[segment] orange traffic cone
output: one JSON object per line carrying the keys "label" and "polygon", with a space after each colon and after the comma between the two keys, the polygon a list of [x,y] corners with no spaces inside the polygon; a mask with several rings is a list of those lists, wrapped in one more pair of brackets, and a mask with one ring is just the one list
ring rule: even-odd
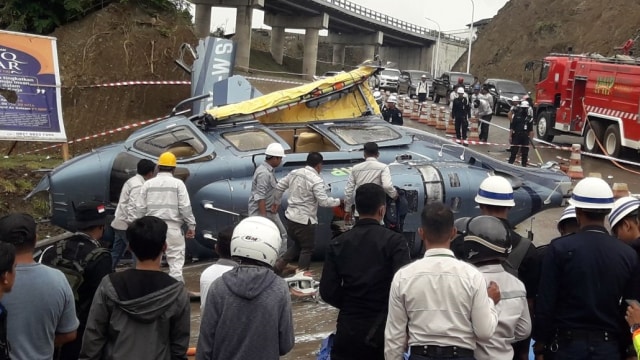
{"label": "orange traffic cone", "polygon": [[581,144],[573,144],[571,148],[572,148],[572,152],[569,161],[569,166],[567,174],[571,179],[580,179],[584,178],[583,170],[581,164]]}
{"label": "orange traffic cone", "polygon": [[446,113],[447,117],[446,115],[447,123],[445,133],[448,134],[454,135],[456,134],[455,125],[454,119],[451,118],[449,114],[450,113]]}
{"label": "orange traffic cone", "polygon": [[414,100],[408,99],[406,100],[405,100],[403,109],[402,110],[402,114],[403,118],[408,119],[410,119],[412,109]]}
{"label": "orange traffic cone", "polygon": [[472,141],[479,141],[478,124],[477,118],[473,117],[470,120],[470,127],[468,136],[467,140]]}
{"label": "orange traffic cone", "polygon": [[[434,104],[433,103],[429,109],[429,115],[427,123],[428,126],[431,126],[436,127],[437,125],[437,114],[438,116],[437,110],[437,106]],[[425,107],[427,106],[425,102]]]}
{"label": "orange traffic cone", "polygon": [[446,130],[447,124],[447,122],[444,111],[439,111],[437,115],[437,119],[436,128],[438,130]]}
{"label": "orange traffic cone", "polygon": [[618,199],[622,197],[630,196],[630,192],[627,183],[614,183],[612,187],[613,194],[615,199]]}
{"label": "orange traffic cone", "polygon": [[429,108],[426,103],[422,103],[421,105],[420,103],[420,113],[418,122],[430,125]]}
{"label": "orange traffic cone", "polygon": [[416,99],[413,103],[413,107],[411,112],[410,119],[414,121],[418,121],[420,118],[420,104]]}

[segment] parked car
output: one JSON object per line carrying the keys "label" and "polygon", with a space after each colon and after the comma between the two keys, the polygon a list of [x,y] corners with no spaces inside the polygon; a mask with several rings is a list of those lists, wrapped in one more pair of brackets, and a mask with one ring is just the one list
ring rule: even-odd
{"label": "parked car", "polygon": [[523,85],[516,81],[501,79],[487,79],[483,84],[489,88],[490,93],[494,99],[494,114],[498,115],[502,112],[508,112],[512,105],[512,100],[513,96],[518,96],[520,99],[524,96],[529,94]]}
{"label": "parked car", "polygon": [[427,76],[427,82],[429,90],[428,98],[431,97],[433,93],[433,79],[430,73],[424,71],[418,70],[406,70],[402,71],[399,79],[398,89],[398,93],[405,93],[412,97],[416,95],[417,84],[420,82],[423,75]]}
{"label": "parked car", "polygon": [[474,77],[472,74],[459,72],[444,72],[440,78],[433,80],[434,95],[434,102],[438,104],[440,99],[444,98],[447,105],[449,104],[449,96],[451,91],[453,91],[454,86],[458,83],[458,79],[462,78],[466,93],[472,94],[472,90],[471,86],[474,81]]}
{"label": "parked car", "polygon": [[400,70],[387,68],[381,71],[379,75],[379,89],[389,90],[393,92],[398,92],[398,86],[399,78],[401,74]]}

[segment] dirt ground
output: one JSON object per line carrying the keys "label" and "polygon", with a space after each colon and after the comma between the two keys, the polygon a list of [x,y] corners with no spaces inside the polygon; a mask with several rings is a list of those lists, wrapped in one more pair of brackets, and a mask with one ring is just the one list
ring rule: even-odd
{"label": "dirt ground", "polygon": [[[572,1],[552,0],[510,0],[478,35],[472,47],[471,72],[483,79],[494,77],[511,79],[520,81],[532,91],[534,83],[532,73],[523,71],[526,61],[539,60],[552,52],[566,53],[568,47],[572,47],[574,53],[588,53],[595,52],[605,55],[614,55],[614,47],[622,46],[627,39],[633,39],[640,34],[640,29],[636,20],[640,14],[640,2],[633,0],[620,0],[613,2],[604,2],[581,0]],[[465,52],[454,68],[465,69],[467,56]],[[640,54],[636,43],[635,55]],[[536,77],[540,74],[538,65]]]}

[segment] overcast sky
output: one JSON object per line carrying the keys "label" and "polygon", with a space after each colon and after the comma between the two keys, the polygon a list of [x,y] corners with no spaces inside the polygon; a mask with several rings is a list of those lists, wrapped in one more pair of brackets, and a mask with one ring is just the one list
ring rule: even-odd
{"label": "overcast sky", "polygon": [[[443,32],[464,29],[465,25],[471,22],[472,0],[351,0],[353,2],[400,19],[430,28],[437,29],[436,25],[423,18],[428,17],[438,22]],[[235,9],[221,8],[214,8],[212,12],[212,30],[220,26],[225,27],[227,33],[235,32]],[[508,0],[473,0],[475,5],[474,20],[493,17]],[[253,27],[262,27],[263,16],[261,11],[254,11]]]}

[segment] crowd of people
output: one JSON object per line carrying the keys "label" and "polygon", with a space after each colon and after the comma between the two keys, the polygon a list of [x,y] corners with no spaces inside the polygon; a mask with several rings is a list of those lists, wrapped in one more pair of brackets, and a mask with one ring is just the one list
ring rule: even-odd
{"label": "crowd of people", "polygon": [[[295,343],[290,293],[284,277],[299,272],[309,273],[316,231],[318,207],[340,207],[346,224],[356,220],[352,228],[330,240],[320,280],[320,295],[325,302],[339,309],[335,332],[330,339],[332,360],[351,359],[527,359],[533,337],[537,359],[627,359],[636,357],[629,328],[640,351],[640,257],[640,200],[627,196],[616,200],[607,182],[597,178],[584,178],[574,188],[570,202],[558,221],[559,237],[537,249],[530,240],[517,234],[506,218],[516,203],[511,182],[502,176],[490,176],[480,184],[475,200],[482,215],[455,219],[452,210],[440,202],[425,205],[418,234],[424,245],[425,255],[412,261],[406,238],[387,223],[389,204],[401,203],[402,192],[392,184],[389,168],[378,160],[378,144],[364,144],[364,161],[352,167],[342,198],[329,197],[321,173],[324,158],[319,152],[308,153],[306,165],[277,180],[273,172],[286,156],[281,145],[273,143],[266,150],[265,162],[256,167],[248,201],[249,217],[220,232],[215,248],[220,259],[202,272],[200,280],[201,320],[195,356],[199,360],[228,359],[276,359],[292,350]],[[74,205],[76,234],[36,252],[36,221],[27,214],[11,214],[0,218],[0,359],[26,360],[65,359],[186,359],[191,335],[190,297],[182,275],[186,239],[194,237],[195,221],[184,183],[173,176],[177,161],[172,153],[163,153],[156,163],[141,159],[135,176],[125,182],[112,225],[118,232],[111,252],[99,243],[106,227],[105,205],[93,201]],[[114,271],[126,248],[135,259],[132,269]],[[278,213],[284,194],[288,193],[283,225]],[[169,273],[160,270],[163,254],[169,264]],[[289,264],[298,257],[297,267]]]}

